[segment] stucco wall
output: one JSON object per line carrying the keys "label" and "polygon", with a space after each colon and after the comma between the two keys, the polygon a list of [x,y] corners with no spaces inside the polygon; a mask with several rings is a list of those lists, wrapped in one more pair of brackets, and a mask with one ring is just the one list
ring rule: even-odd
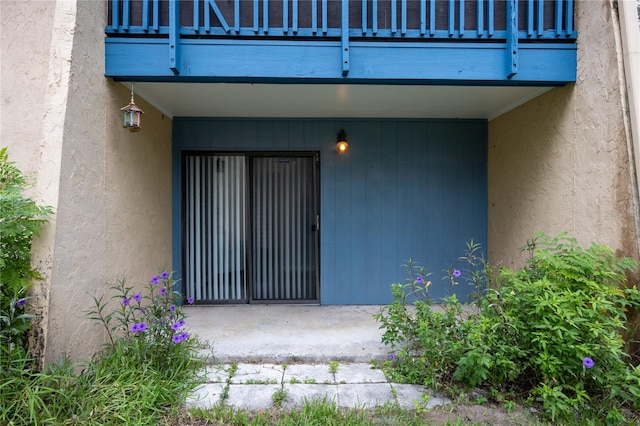
{"label": "stucco wall", "polygon": [[24,170],[37,176],[37,185],[33,190],[35,198],[54,207],[56,213],[34,245],[34,262],[45,278],[34,288],[42,327],[37,352],[47,363],[55,362],[65,353],[75,360],[87,359],[105,340],[104,332],[85,317],[95,297],[111,296],[108,288],[125,275],[139,289],[145,286],[149,276],[170,263],[170,165],[171,121],[138,97],[136,101],[145,112],[140,133],[132,133],[122,127],[121,107],[129,102],[129,90],[122,85],[104,78],[104,31],[107,2],[89,1],[18,2],[2,2],[2,145],[9,145],[11,158]]}
{"label": "stucco wall", "polygon": [[[42,135],[42,120],[45,106],[44,97],[46,92],[50,47],[50,40],[55,8],[55,2],[27,2],[19,1],[0,1],[0,68],[0,147],[7,147],[11,162],[16,162],[19,168],[35,177],[35,173],[38,169],[39,157],[37,148]],[[32,22],[37,22],[39,31],[35,31]]]}
{"label": "stucco wall", "polygon": [[490,262],[510,267],[520,266],[525,256],[518,251],[537,230],[553,235],[564,229],[585,245],[593,241],[606,244],[622,254],[638,257],[637,238],[635,226],[632,166],[624,127],[620,77],[616,55],[617,51],[611,5],[608,1],[576,1],[577,28],[579,32],[577,82],[551,91],[489,122],[489,159],[488,176],[489,186],[488,241]]}

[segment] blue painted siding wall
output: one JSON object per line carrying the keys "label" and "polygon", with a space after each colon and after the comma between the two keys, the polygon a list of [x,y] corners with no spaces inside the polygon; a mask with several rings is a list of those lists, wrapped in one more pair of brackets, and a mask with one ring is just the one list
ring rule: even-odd
{"label": "blue painted siding wall", "polygon": [[[483,120],[291,119],[201,119],[175,118],[173,133],[173,171],[174,267],[179,273],[181,256],[180,159],[182,150],[259,151],[320,151],[320,205],[321,209],[320,246],[320,287],[322,304],[382,304],[391,302],[390,283],[404,282],[407,276],[402,264],[410,258],[426,267],[432,274],[432,297],[443,297],[449,294],[449,287],[443,279],[445,268],[464,266],[456,259],[463,254],[466,242],[472,239],[486,246],[487,224],[487,122]],[[349,144],[348,154],[340,155],[335,151],[336,133],[344,128]],[[456,292],[463,296],[472,289],[461,280]]]}

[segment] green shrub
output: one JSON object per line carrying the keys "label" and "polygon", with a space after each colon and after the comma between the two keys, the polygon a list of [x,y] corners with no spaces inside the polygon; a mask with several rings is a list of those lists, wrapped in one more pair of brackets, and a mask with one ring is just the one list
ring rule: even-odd
{"label": "green shrub", "polygon": [[[27,293],[34,279],[39,278],[39,274],[31,265],[31,246],[33,236],[38,235],[40,228],[46,221],[45,216],[51,214],[51,208],[38,206],[34,200],[24,196],[23,192],[27,187],[27,180],[20,170],[9,160],[6,148],[1,148],[0,153],[0,371],[6,371],[15,367],[10,365],[15,357],[19,366],[28,353],[26,334],[30,327],[30,320],[34,316],[25,312],[28,300]],[[4,377],[0,372],[0,379]]]}
{"label": "green shrub", "polygon": [[[503,268],[497,276],[495,285],[490,286],[476,302],[478,310],[469,314],[454,296],[444,299],[442,312],[433,308],[427,297],[415,302],[412,310],[406,307],[408,286],[392,285],[395,302],[375,317],[384,329],[383,342],[391,345],[394,355],[386,364],[389,374],[429,385],[451,383],[469,387],[484,386],[509,394],[523,395],[543,406],[545,412],[552,420],[581,421],[597,419],[611,423],[623,422],[623,410],[640,410],[640,368],[633,366],[625,349],[625,341],[622,334],[625,330],[627,308],[640,306],[640,292],[635,288],[626,288],[625,272],[637,268],[630,258],[618,257],[607,247],[594,244],[585,250],[563,233],[552,239],[540,233],[530,244],[531,256],[524,268],[517,272]],[[469,274],[475,285],[479,281]]]}
{"label": "green shrub", "polygon": [[121,280],[113,289],[117,307],[111,308],[100,299],[95,299],[95,309],[88,315],[104,327],[109,337],[104,349],[82,367],[81,372],[64,358],[58,365],[48,366],[41,372],[33,372],[27,363],[14,359],[13,368],[0,383],[0,424],[30,425],[35,424],[68,425],[75,424],[98,425],[115,424],[157,425],[167,416],[175,415],[193,388],[204,381],[206,359],[201,352],[208,347],[195,336],[189,336],[185,330],[186,318],[179,303],[181,299],[179,294],[171,290],[173,282],[170,274],[166,272],[152,278],[147,295],[135,292]]}

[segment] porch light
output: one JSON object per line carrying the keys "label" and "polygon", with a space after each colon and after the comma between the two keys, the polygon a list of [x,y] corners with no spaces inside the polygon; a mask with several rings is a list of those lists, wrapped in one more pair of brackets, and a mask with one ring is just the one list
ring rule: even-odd
{"label": "porch light", "polygon": [[347,142],[346,140],[346,136],[345,132],[342,128],[338,133],[337,135],[337,139],[336,150],[338,153],[343,154],[347,152],[349,147]]}
{"label": "porch light", "polygon": [[136,106],[134,99],[133,82],[131,88],[131,99],[129,104],[121,108],[121,111],[123,111],[123,127],[128,128],[132,132],[136,132],[141,129],[140,125],[141,121],[141,114],[144,113],[140,108]]}

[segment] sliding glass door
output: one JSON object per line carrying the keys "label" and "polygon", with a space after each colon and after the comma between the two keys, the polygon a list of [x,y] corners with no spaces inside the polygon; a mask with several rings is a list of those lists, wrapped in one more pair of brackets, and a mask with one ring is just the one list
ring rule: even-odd
{"label": "sliding glass door", "polygon": [[227,154],[187,153],[184,157],[183,218],[183,282],[185,294],[200,303],[291,302],[318,301],[318,248],[319,230],[317,174],[317,154]]}

